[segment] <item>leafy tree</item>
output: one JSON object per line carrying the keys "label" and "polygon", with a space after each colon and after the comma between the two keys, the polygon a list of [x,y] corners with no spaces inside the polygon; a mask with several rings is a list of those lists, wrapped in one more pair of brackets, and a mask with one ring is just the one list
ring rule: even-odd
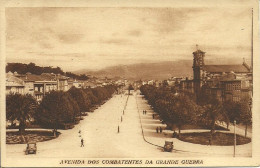
{"label": "leafy tree", "polygon": [[172,119],[173,121],[177,126],[179,130],[179,134],[181,131],[181,127],[186,124],[197,124],[198,118],[201,114],[203,112],[201,107],[199,106],[191,99],[186,95],[177,95],[179,96],[175,96],[175,98],[172,104],[172,109],[173,115]]}
{"label": "leafy tree", "polygon": [[252,113],[250,104],[251,100],[248,98],[243,99],[241,100],[241,104],[240,108],[241,106],[240,121],[246,126],[245,129],[245,138],[247,135],[247,131],[248,125],[252,124]]}
{"label": "leafy tree", "polygon": [[6,114],[7,120],[12,120],[10,121],[17,120],[19,121],[19,130],[20,134],[23,134],[25,131],[26,126],[26,122],[30,122],[30,121],[34,116],[37,104],[35,99],[30,95],[12,94],[10,94],[6,96]]}
{"label": "leafy tree", "polygon": [[229,122],[234,123],[235,119],[239,124],[240,120],[240,112],[241,114],[240,110],[241,111],[240,107],[240,103],[229,101],[225,101],[227,102],[223,102],[223,106],[225,110],[227,113],[228,119],[229,119],[227,123],[227,127],[229,126]]}
{"label": "leafy tree", "polygon": [[179,94],[176,94],[176,90],[175,89],[162,86],[162,87],[158,88],[154,86],[148,85],[145,85],[141,86],[140,90],[145,96],[148,101],[149,104],[153,106],[155,110],[159,113],[160,117],[166,122],[168,126],[172,126],[176,125],[178,128],[180,133],[183,125],[192,123],[196,124],[199,117],[203,113],[203,109],[198,105],[195,102],[195,100],[194,95],[183,92]]}
{"label": "leafy tree", "polygon": [[89,99],[91,104],[91,106],[97,105],[98,103],[98,99],[93,93],[91,88],[87,88],[82,90],[85,92]]}
{"label": "leafy tree", "polygon": [[164,80],[162,84],[163,86],[164,87],[170,86],[169,85],[167,80]]}
{"label": "leafy tree", "polygon": [[128,94],[130,94],[130,91],[135,89],[134,88],[131,84],[128,86]]}
{"label": "leafy tree", "polygon": [[56,130],[58,126],[63,124],[66,123],[72,123],[75,121],[75,117],[79,115],[80,114],[80,110],[77,104],[73,98],[72,99],[68,93],[66,93],[58,91],[54,91],[49,94],[46,95],[43,99],[40,105],[37,115],[37,119],[42,126],[47,127],[51,125]]}
{"label": "leafy tree", "polygon": [[43,73],[51,73],[65,75],[72,78],[81,80],[85,80],[90,79],[84,74],[78,75],[70,72],[66,72],[66,73],[59,67],[54,68],[50,66],[48,67],[42,67],[38,66],[34,63],[25,64],[19,63],[8,63],[6,66],[6,72],[12,71],[10,72],[16,72],[20,74],[25,74],[28,72],[32,73],[33,74],[39,75]]}
{"label": "leafy tree", "polygon": [[95,89],[94,87],[92,91],[93,93],[98,99],[99,103],[101,103],[109,97],[109,95],[107,91],[104,87],[96,87]]}
{"label": "leafy tree", "polygon": [[215,132],[215,127],[216,121],[220,121],[220,122],[224,121],[225,122],[229,122],[229,120],[226,111],[223,106],[222,103],[217,100],[213,98],[210,101],[209,99],[209,103],[204,106],[204,110],[205,110],[203,115],[202,116],[201,121],[205,123],[211,127],[211,134],[212,136]]}
{"label": "leafy tree", "polygon": [[91,106],[91,104],[90,100],[87,95],[82,89],[78,89],[74,87],[72,87],[72,89],[71,87],[69,91],[68,89],[68,92],[72,98],[76,101],[79,107],[80,111],[81,112],[85,112],[89,110]]}

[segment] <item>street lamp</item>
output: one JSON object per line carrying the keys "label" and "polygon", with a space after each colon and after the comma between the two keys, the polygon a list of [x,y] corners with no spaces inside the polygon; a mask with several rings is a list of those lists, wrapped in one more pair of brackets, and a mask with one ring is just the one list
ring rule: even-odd
{"label": "street lamp", "polygon": [[234,120],[234,153],[233,157],[235,157],[235,153],[236,143],[236,120]]}

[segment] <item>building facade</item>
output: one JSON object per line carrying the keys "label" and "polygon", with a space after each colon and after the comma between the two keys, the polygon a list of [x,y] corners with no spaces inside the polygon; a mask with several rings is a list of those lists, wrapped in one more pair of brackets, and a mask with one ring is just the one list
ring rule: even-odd
{"label": "building facade", "polygon": [[29,94],[35,97],[37,101],[41,101],[44,96],[52,91],[60,90],[61,91],[66,91],[69,89],[68,86],[68,77],[63,76],[50,73],[44,73],[40,75],[30,74],[32,73],[21,74],[8,72],[6,75],[6,94],[14,93],[25,94]]}
{"label": "building facade", "polygon": [[185,80],[181,81],[180,86],[179,84],[181,90],[185,90],[195,94],[197,99],[205,94],[213,96],[220,101],[232,101],[236,102],[242,99],[247,97],[252,98],[252,70],[243,60],[243,63],[238,65],[234,64],[226,65],[206,65],[204,61],[205,55],[206,52],[200,51],[202,50],[197,49],[197,51],[193,52],[193,80]]}

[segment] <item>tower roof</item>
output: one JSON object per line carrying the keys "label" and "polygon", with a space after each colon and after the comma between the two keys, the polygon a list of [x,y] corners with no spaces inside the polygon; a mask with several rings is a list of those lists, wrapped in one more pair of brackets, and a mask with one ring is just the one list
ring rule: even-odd
{"label": "tower roof", "polygon": [[194,50],[193,54],[204,53],[204,54],[207,53],[199,49],[195,51]]}

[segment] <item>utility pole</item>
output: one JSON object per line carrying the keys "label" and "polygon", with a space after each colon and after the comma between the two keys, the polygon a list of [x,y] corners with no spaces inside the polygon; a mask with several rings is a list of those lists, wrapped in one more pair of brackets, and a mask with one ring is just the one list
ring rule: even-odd
{"label": "utility pole", "polygon": [[252,9],[252,21],[251,25],[252,23],[251,27],[252,25],[251,30],[251,70],[253,73],[253,7]]}
{"label": "utility pole", "polygon": [[234,153],[233,157],[235,157],[235,153],[236,145],[236,119],[234,122]]}
{"label": "utility pole", "polygon": [[[253,77],[253,40],[254,42],[253,33],[253,7],[252,9],[252,20],[251,35],[251,67],[252,79]],[[253,90],[253,86],[252,85],[252,90]],[[252,92],[252,97],[253,95],[253,91]]]}

